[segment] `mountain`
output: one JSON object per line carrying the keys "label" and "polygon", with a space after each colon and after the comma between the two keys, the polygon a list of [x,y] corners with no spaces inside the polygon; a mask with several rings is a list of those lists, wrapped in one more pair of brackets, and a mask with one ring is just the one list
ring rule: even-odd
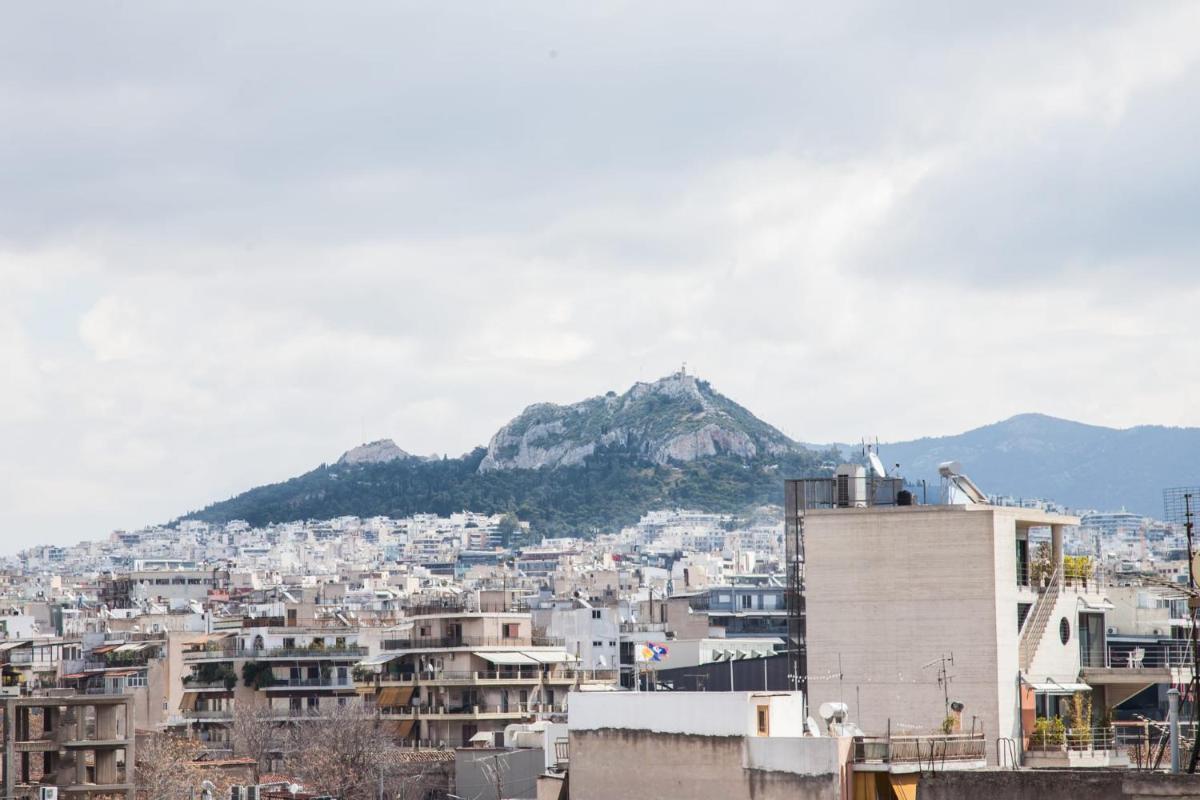
{"label": "mountain", "polygon": [[564,407],[547,403],[532,405],[493,436],[479,470],[534,469],[579,465],[602,448],[621,448],[653,464],[665,465],[721,455],[745,459],[796,452],[799,447],[785,435],[713,389],[708,383],[681,372],[651,383],[638,383],[619,397],[613,392]]}
{"label": "mountain", "polygon": [[962,463],[964,471],[987,493],[1054,500],[1075,509],[1113,510],[1122,507],[1140,514],[1159,517],[1163,516],[1162,488],[1200,484],[1200,428],[1149,426],[1118,429],[1084,424],[1039,414],[1023,414],[959,434],[881,445],[881,456],[885,464],[900,463],[902,474],[910,480],[927,479],[931,501],[938,483],[937,465],[951,459]]}
{"label": "mountain", "polygon": [[816,474],[833,453],[807,450],[700,380],[681,372],[650,383],[638,383],[619,396],[614,392],[567,406],[544,404],[532,405],[496,433],[489,444],[459,458],[422,459],[409,456],[388,440],[354,448],[337,461],[281,483],[259,487],[185,516],[213,522],[243,519],[254,525],[344,515],[401,517],[422,512],[445,514],[466,509],[487,513],[515,512],[537,536],[586,535],[630,525],[649,509],[682,507],[737,514],[768,503],[781,503],[783,477]]}
{"label": "mountain", "polygon": [[349,450],[342,455],[336,463],[340,465],[349,465],[373,463],[382,463],[399,459],[413,458],[413,456],[400,448],[390,439],[384,439],[360,445]]}

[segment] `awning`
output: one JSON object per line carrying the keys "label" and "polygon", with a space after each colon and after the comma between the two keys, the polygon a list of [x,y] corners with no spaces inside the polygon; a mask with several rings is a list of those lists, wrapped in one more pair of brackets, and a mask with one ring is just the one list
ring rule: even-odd
{"label": "awning", "polygon": [[524,654],[540,663],[546,664],[567,663],[579,661],[577,657],[565,651],[529,651]]}
{"label": "awning", "polygon": [[123,644],[115,648],[114,652],[139,652],[149,647],[150,643],[126,643],[128,644]]}
{"label": "awning", "polygon": [[1114,604],[1105,598],[1097,602],[1091,602],[1086,597],[1080,596],[1079,599],[1080,604],[1086,609],[1099,611],[1114,610],[1115,608]]}
{"label": "awning", "polygon": [[195,709],[199,695],[194,692],[185,692],[180,703],[180,709],[184,711],[191,711]]}
{"label": "awning", "polygon": [[81,673],[75,673],[65,674],[60,677],[63,679],[76,679],[89,677],[87,673]]}
{"label": "awning", "polygon": [[386,720],[381,723],[381,727],[392,735],[399,739],[407,739],[411,734],[416,720],[409,719],[404,720]]}
{"label": "awning", "polygon": [[401,656],[401,653],[386,653],[384,654],[378,654],[364,659],[357,662],[356,666],[378,666],[389,662]]}
{"label": "awning", "polygon": [[0,643],[0,653],[24,646],[32,646],[32,641],[11,641]]}
{"label": "awning", "polygon": [[1040,682],[1042,683],[1027,683],[1036,692],[1047,694],[1074,694],[1078,692],[1089,692],[1093,690],[1089,684],[1081,683]]}
{"label": "awning", "polygon": [[402,707],[409,705],[414,691],[413,687],[385,687],[380,690],[376,700],[376,705],[381,708]]}
{"label": "awning", "polygon": [[912,774],[889,774],[889,780],[896,798],[899,800],[916,800],[917,796],[917,789],[919,776]]}
{"label": "awning", "polygon": [[494,664],[503,665],[527,665],[540,663],[536,659],[532,658],[528,655],[518,652],[476,652],[475,655]]}
{"label": "awning", "polygon": [[94,654],[105,654],[115,650],[121,645],[113,644],[108,645],[101,645],[94,648],[90,651]]}

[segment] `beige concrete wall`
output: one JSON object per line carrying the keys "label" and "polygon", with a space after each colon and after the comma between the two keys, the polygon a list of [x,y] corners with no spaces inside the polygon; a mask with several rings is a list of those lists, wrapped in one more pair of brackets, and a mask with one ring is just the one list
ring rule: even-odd
{"label": "beige concrete wall", "polygon": [[937,668],[923,666],[945,654],[954,654],[950,699],[965,703],[964,726],[969,727],[973,715],[992,741],[999,735],[1013,736],[1016,719],[1017,656],[1015,522],[998,511],[939,506],[889,509],[855,509],[810,513],[805,522],[807,626],[810,714],[826,701],[843,701],[867,734],[886,732],[890,719],[892,734],[935,730],[944,718],[943,690],[937,684]]}
{"label": "beige concrete wall", "polygon": [[841,782],[838,774],[802,775],[790,772],[744,768],[744,737],[713,737],[626,730],[603,729],[570,732],[570,795],[573,800],[607,800],[638,797],[737,800],[741,798],[762,800],[841,800]]}

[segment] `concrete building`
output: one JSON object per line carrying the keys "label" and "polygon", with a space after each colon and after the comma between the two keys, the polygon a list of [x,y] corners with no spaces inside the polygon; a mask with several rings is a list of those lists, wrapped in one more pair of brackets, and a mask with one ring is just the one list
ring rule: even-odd
{"label": "concrete building", "polygon": [[[827,701],[848,702],[856,721],[868,733],[937,730],[951,713],[949,702],[962,703],[961,731],[984,731],[988,742],[1005,736],[1027,746],[1036,718],[1065,715],[1065,705],[1073,694],[1093,690],[1081,680],[1082,653],[1104,647],[1106,601],[1094,583],[1062,581],[1063,531],[1078,519],[1036,510],[967,503],[963,505],[854,507],[810,509],[804,515],[808,685],[813,709]],[[1038,528],[1050,530],[1051,560],[1043,579],[1034,568],[1030,532]],[[1104,709],[1104,697],[1097,697],[1094,708]]]}
{"label": "concrete building", "polygon": [[470,747],[479,733],[493,738],[511,723],[560,717],[567,712],[567,692],[585,684],[614,685],[618,676],[615,670],[585,670],[577,667],[577,657],[565,650],[561,640],[533,635],[529,613],[464,611],[414,615],[408,628],[381,643],[382,652],[360,662],[355,672],[359,692],[382,716],[395,722],[397,739]]}
{"label": "concrete building", "polygon": [[135,761],[135,742],[132,721],[132,698],[128,696],[98,695],[60,695],[49,693],[43,695],[5,698],[3,736],[3,786],[5,798],[35,798],[41,786],[55,786],[62,797],[81,798],[124,796],[128,800],[134,799],[133,768]]}
{"label": "concrete building", "polygon": [[723,800],[787,798],[791,800],[842,800],[850,783],[851,740],[803,735],[803,699],[799,693],[714,692],[572,693],[569,723],[569,780],[571,800],[603,800],[638,797],[719,798]]}

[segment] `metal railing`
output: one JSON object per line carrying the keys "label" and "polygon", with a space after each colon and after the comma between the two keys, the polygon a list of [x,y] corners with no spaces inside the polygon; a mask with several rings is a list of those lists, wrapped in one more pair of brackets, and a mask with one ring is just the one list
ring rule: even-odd
{"label": "metal railing", "polygon": [[1020,631],[1019,648],[1019,658],[1022,670],[1028,672],[1060,593],[1063,568],[1061,561],[1055,568],[1045,588],[1041,590]]}
{"label": "metal railing", "polygon": [[348,677],[342,678],[328,677],[330,678],[298,678],[276,679],[275,682],[265,688],[270,689],[293,688],[342,688],[354,686],[354,682]]}
{"label": "metal railing", "polygon": [[1115,751],[1117,747],[1117,737],[1113,727],[1098,727],[1096,728],[1068,729],[1064,731],[1035,731],[1030,735],[1029,748],[1032,752],[1071,752]]}
{"label": "metal railing", "polygon": [[514,702],[509,704],[485,705],[427,705],[384,707],[378,709],[379,714],[386,718],[402,718],[433,717],[451,715],[468,715],[501,714],[526,715],[544,713],[567,713],[567,702],[543,703],[524,703]]}
{"label": "metal railing", "polygon": [[368,648],[361,646],[327,646],[323,647],[285,647],[259,649],[247,648],[212,648],[182,653],[184,660],[191,660],[221,658],[240,658],[249,659],[272,658],[301,658],[358,659],[369,654]]}
{"label": "metal railing", "polygon": [[539,636],[498,637],[448,636],[440,637],[417,637],[386,639],[381,642],[381,650],[388,651],[415,649],[425,649],[502,646],[511,647],[566,646],[563,638]]}
{"label": "metal railing", "polygon": [[[561,669],[554,670],[523,669],[510,671],[456,671],[442,670],[434,672],[414,673],[381,674],[379,678],[380,684],[393,683],[435,683],[449,681],[493,681],[497,682],[516,681],[582,681],[609,682],[617,680],[618,672],[610,669],[604,670]],[[360,681],[360,683],[370,683],[373,681]]]}
{"label": "metal railing", "polygon": [[1186,640],[1139,643],[1129,643],[1125,642],[1109,643],[1103,654],[1103,663],[1098,663],[1100,654],[1095,652],[1081,654],[1082,667],[1101,667],[1119,669],[1155,669],[1193,666],[1192,644]]}
{"label": "metal railing", "polygon": [[856,763],[879,762],[886,763],[909,762],[936,762],[986,759],[987,742],[983,733],[973,734],[936,734],[881,737],[856,737],[854,741],[854,759]]}

